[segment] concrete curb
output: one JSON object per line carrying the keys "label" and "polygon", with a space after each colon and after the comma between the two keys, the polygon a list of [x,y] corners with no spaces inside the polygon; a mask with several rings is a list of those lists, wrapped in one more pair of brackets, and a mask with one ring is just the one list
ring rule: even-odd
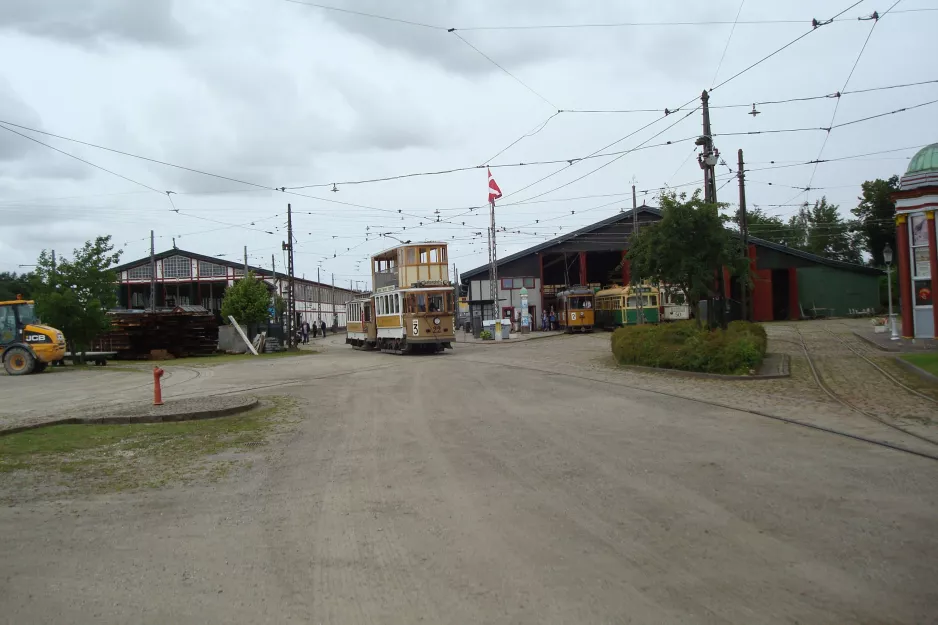
{"label": "concrete curb", "polygon": [[246,402],[237,405],[224,408],[200,411],[175,412],[153,415],[93,417],[68,417],[0,429],[0,437],[31,430],[58,425],[76,424],[87,425],[148,423],[175,422],[210,419],[234,415],[253,409],[259,405],[259,400],[254,397],[248,397]]}
{"label": "concrete curb", "polygon": [[871,339],[855,331],[853,333],[854,335],[873,347],[881,351],[892,353],[898,353],[902,350],[888,348],[883,346]]}
{"label": "concrete curb", "polygon": [[925,380],[938,384],[938,377],[931,373],[905,360],[901,356],[897,355],[893,358],[899,366],[904,369]]}
{"label": "concrete curb", "polygon": [[782,354],[778,354],[782,359],[782,364],[781,369],[785,372],[777,374],[736,375],[718,374],[688,371],[673,369],[651,367],[635,365],[618,365],[619,368],[641,372],[661,373],[678,377],[682,377],[736,381],[753,381],[779,379],[790,377],[790,359],[788,355]]}
{"label": "concrete curb", "polygon": [[572,336],[571,334],[562,333],[539,336],[535,336],[524,340],[513,339],[499,341],[491,340],[457,341],[453,341],[457,345],[513,345],[522,344],[534,340],[538,340],[568,336]]}

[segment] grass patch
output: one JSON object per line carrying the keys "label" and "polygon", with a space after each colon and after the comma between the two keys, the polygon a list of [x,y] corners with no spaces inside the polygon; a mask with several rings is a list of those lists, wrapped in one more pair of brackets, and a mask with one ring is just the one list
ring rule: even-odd
{"label": "grass patch", "polygon": [[904,360],[934,375],[938,376],[938,353],[908,353],[899,356]]}
{"label": "grass patch", "polygon": [[658,325],[650,324],[623,327],[615,331],[611,338],[613,354],[619,364],[636,365],[708,373],[746,375],[760,366],[765,355],[768,338],[762,325],[739,321],[730,323],[727,330],[708,330],[692,321],[685,321]]}
{"label": "grass patch", "polygon": [[0,437],[0,499],[27,497],[39,487],[51,484],[59,491],[100,493],[157,487],[167,484],[217,480],[231,472],[239,461],[218,456],[263,445],[285,423],[297,402],[292,397],[267,397],[261,409],[229,417],[174,423],[102,425],[58,425]]}

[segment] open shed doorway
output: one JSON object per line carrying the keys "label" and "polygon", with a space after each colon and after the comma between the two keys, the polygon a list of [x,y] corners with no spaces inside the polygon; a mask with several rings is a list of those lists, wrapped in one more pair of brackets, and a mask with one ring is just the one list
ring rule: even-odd
{"label": "open shed doorway", "polygon": [[771,274],[772,304],[773,320],[788,320],[790,316],[790,278],[788,269],[772,269]]}

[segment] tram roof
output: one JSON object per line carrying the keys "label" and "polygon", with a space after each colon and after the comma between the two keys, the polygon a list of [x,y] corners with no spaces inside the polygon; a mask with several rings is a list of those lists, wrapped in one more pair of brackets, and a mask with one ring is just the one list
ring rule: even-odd
{"label": "tram roof", "polygon": [[403,247],[439,246],[448,246],[447,242],[433,241],[419,241],[417,242],[412,242],[402,243],[379,252],[372,255],[373,259],[387,255],[391,252]]}

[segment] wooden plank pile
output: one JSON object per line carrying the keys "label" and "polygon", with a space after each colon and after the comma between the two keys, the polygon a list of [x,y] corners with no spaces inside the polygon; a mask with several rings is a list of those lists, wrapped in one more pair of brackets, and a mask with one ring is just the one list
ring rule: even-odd
{"label": "wooden plank pile", "polygon": [[131,360],[150,359],[152,353],[165,353],[177,358],[192,356],[210,355],[216,353],[218,341],[218,324],[213,314],[199,307],[187,306],[185,310],[180,308],[158,310],[154,312],[137,310],[115,310],[108,313],[111,323],[111,330],[93,342],[92,349],[96,351],[115,351],[117,359]]}

